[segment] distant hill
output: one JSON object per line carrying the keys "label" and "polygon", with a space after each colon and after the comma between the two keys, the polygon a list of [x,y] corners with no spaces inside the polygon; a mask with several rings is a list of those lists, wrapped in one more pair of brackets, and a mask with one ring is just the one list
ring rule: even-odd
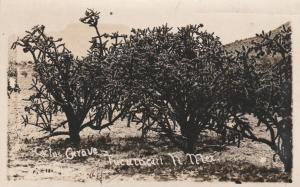
{"label": "distant hill", "polygon": [[[259,42],[260,38],[259,38],[255,36],[253,37],[239,40],[235,40],[237,41],[225,45],[225,49],[226,49],[231,52],[234,52],[236,50],[240,50],[242,47],[243,46],[247,47],[252,45],[251,42],[254,41]],[[283,27],[283,26],[287,27],[291,26],[290,22],[288,22],[284,24],[275,29],[271,30],[271,36],[276,34],[280,32],[280,31]],[[263,31],[266,32],[270,32],[268,31]],[[254,36],[256,33],[253,34]],[[259,33],[257,33],[257,34],[261,34]]]}
{"label": "distant hill", "polygon": [[[242,46],[248,47],[252,46],[252,41],[258,42],[262,39],[256,36],[254,37],[248,38],[240,40],[235,40],[237,41],[225,45],[225,49],[229,52],[235,53],[236,50],[239,50],[238,51],[242,49]],[[265,54],[265,55],[256,60],[258,64],[273,64],[279,61],[282,58],[278,54],[274,56]],[[279,33],[283,28],[284,25],[286,28],[291,26],[290,22],[288,22],[284,24],[275,29],[271,30],[271,35],[271,37]],[[249,54],[254,56],[257,54],[253,53],[251,53]],[[263,31],[266,32],[270,32],[270,31]],[[256,33],[259,34],[261,33]]]}

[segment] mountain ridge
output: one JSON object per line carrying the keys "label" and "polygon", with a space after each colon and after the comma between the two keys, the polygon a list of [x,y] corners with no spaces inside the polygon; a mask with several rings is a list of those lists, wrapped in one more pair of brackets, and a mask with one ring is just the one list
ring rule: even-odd
{"label": "mountain ridge", "polygon": [[[257,42],[259,41],[259,37],[255,36],[252,37],[238,40],[237,40],[228,44],[225,44],[224,46],[226,50],[230,52],[234,52],[235,50],[239,50],[243,47],[242,46],[248,47],[252,45],[252,41],[256,41]],[[271,36],[273,36],[280,32],[283,27],[283,26],[288,27],[292,26],[290,22],[287,22],[274,29],[267,32],[269,32],[271,31]],[[257,34],[259,34],[258,32]]]}

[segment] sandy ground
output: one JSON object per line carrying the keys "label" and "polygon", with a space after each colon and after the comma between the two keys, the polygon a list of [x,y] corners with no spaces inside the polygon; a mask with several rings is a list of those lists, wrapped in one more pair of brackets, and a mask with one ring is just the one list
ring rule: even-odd
{"label": "sandy ground", "polygon": [[[99,153],[88,156],[84,156],[68,159],[65,153],[67,149],[70,149],[66,142],[67,137],[63,136],[49,139],[51,140],[41,141],[36,138],[44,136],[33,127],[25,127],[21,123],[22,119],[20,115],[24,114],[24,107],[26,103],[23,99],[30,95],[29,89],[31,81],[31,70],[26,66],[18,65],[18,81],[22,90],[20,94],[13,93],[9,101],[8,145],[8,171],[7,176],[9,180],[45,180],[91,182],[108,183],[114,181],[135,181],[139,180],[148,181],[182,180],[193,181],[232,181],[236,182],[257,181],[271,181],[275,182],[279,181],[290,182],[290,177],[283,172],[283,164],[277,159],[273,160],[273,151],[266,145],[247,140],[243,140],[239,149],[237,146],[231,145],[220,147],[210,146],[206,146],[205,137],[199,153],[205,156],[212,156],[215,160],[211,162],[197,164],[193,165],[189,163],[181,165],[174,165],[172,158],[169,154],[176,156],[180,159],[185,160],[186,156],[182,152],[162,141],[153,134],[146,141],[140,138],[141,133],[136,126],[127,127],[125,122],[119,121],[111,130],[107,129],[100,132],[85,130],[81,133],[82,141],[81,148],[90,151],[95,148]],[[113,161],[123,161],[119,159],[134,159],[132,158],[145,159],[162,159],[164,164],[138,166],[118,165],[114,164]],[[22,70],[29,72],[27,77],[21,75]],[[264,134],[264,130],[260,129],[259,132]],[[210,145],[214,141],[210,141]]]}

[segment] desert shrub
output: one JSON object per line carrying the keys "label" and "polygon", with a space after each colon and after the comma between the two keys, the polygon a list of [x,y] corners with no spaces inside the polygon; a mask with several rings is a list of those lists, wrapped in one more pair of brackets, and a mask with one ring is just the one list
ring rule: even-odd
{"label": "desert shrub", "polygon": [[[80,139],[79,132],[87,127],[95,130],[99,130],[109,127],[115,121],[122,116],[127,106],[124,101],[122,107],[118,103],[120,98],[117,90],[110,81],[111,77],[108,69],[109,65],[105,59],[110,49],[106,45],[107,41],[103,43],[103,39],[106,34],[101,35],[97,27],[99,17],[99,13],[89,9],[85,13],[84,17],[80,19],[82,22],[94,28],[96,32],[96,36],[92,38],[92,44],[86,57],[79,58],[74,56],[65,46],[61,39],[55,39],[45,33],[45,26],[35,26],[22,38],[17,40],[12,47],[21,46],[25,53],[29,52],[33,59],[33,63],[34,77],[31,89],[33,93],[28,99],[30,104],[24,108],[27,114],[23,116],[25,125],[32,125],[49,135],[45,137],[61,135],[69,135],[71,141],[78,146]],[[61,114],[65,117],[63,121],[59,121],[55,118]],[[69,130],[63,130],[67,125]],[[31,116],[32,112],[35,116]]]}
{"label": "desert shrub", "polygon": [[274,35],[263,33],[257,36],[263,39],[260,43],[256,43],[254,49],[258,51],[261,55],[265,53],[273,56],[278,55],[280,60],[273,64],[268,69],[264,69],[264,76],[260,77],[261,88],[257,91],[257,99],[258,101],[254,112],[258,118],[267,128],[270,134],[272,145],[272,147],[276,152],[285,165],[285,170],[290,172],[292,167],[292,90],[292,64],[291,41],[291,26],[287,27],[283,26],[279,33]]}
{"label": "desert shrub", "polygon": [[112,57],[107,60],[112,61],[112,67],[118,84],[123,86],[126,91],[122,94],[131,101],[133,106],[131,110],[132,121],[141,124],[143,131],[154,130],[167,137],[177,146],[186,152],[194,152],[197,140],[201,132],[210,129],[221,131],[228,120],[229,114],[226,102],[227,83],[224,75],[228,68],[227,58],[224,50],[219,38],[210,33],[200,30],[204,25],[189,25],[185,27],[178,28],[177,32],[172,32],[172,28],[165,25],[151,29],[133,29],[128,41],[115,50]]}
{"label": "desert shrub", "polygon": [[[257,34],[258,41],[253,42],[253,45],[247,48],[245,47],[233,57],[236,64],[233,68],[234,72],[232,78],[234,84],[232,84],[231,99],[230,105],[236,109],[232,111],[236,125],[233,128],[244,137],[249,138],[255,141],[263,142],[271,147],[280,158],[284,164],[286,172],[291,172],[292,164],[292,67],[291,44],[291,28],[283,26],[281,30],[277,33],[265,33]],[[251,127],[249,122],[242,116],[247,113],[252,114],[259,119],[257,126],[265,126],[266,130],[269,134],[269,137],[258,137],[254,132],[255,128]],[[272,63],[266,63],[261,59],[273,58]]]}

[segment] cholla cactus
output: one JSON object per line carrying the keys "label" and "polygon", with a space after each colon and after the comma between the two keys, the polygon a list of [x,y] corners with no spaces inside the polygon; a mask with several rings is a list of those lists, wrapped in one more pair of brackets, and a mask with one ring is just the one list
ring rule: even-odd
{"label": "cholla cactus", "polygon": [[[235,117],[234,119],[239,129],[238,130],[244,137],[267,144],[278,154],[285,166],[286,172],[291,172],[292,166],[292,78],[291,33],[290,26],[284,26],[276,33],[265,33],[257,34],[257,41],[252,42],[253,46],[247,48],[243,47],[236,55],[234,60],[236,63],[231,78],[233,83],[231,92],[232,100],[231,105],[235,110],[231,111]],[[249,122],[242,119],[243,115],[237,116],[238,113],[250,113],[259,119],[258,126],[265,126],[266,130],[269,134],[269,138],[257,137],[253,128],[249,126]],[[261,60],[273,57],[273,62],[268,64]]]}
{"label": "cholla cactus", "polygon": [[189,25],[185,27],[180,27],[177,32],[172,32],[172,29],[166,25],[160,27],[141,29],[133,29],[128,42],[118,47],[114,54],[114,66],[115,78],[119,85],[124,86],[124,94],[133,104],[131,112],[131,120],[141,125],[143,131],[143,135],[150,130],[156,131],[162,136],[166,136],[178,147],[187,152],[191,153],[195,151],[200,133],[208,129],[216,129],[224,125],[229,114],[226,106],[224,93],[227,85],[224,81],[226,59],[223,46],[217,37],[210,33],[200,30],[204,25]]}
{"label": "cholla cactus", "polygon": [[[22,38],[17,40],[12,47],[21,46],[25,53],[30,53],[33,59],[33,64],[34,76],[31,89],[35,92],[28,98],[29,105],[25,107],[26,115],[22,116],[24,125],[32,125],[38,128],[49,137],[60,135],[69,135],[72,142],[77,146],[80,142],[79,132],[85,128],[90,128],[99,131],[112,125],[119,118],[124,115],[127,104],[119,105],[119,97],[116,90],[111,82],[111,78],[109,69],[109,64],[106,60],[107,54],[101,40],[101,36],[97,28],[99,13],[89,10],[87,10],[86,17],[81,20],[96,28],[97,37],[100,41],[100,45],[95,45],[90,48],[100,50],[100,54],[90,53],[81,59],[73,55],[65,46],[61,39],[56,39],[45,34],[45,26],[39,25],[34,27]],[[60,121],[54,120],[58,114],[64,115],[65,119]],[[35,120],[30,117],[30,113],[35,113]],[[69,130],[62,130],[67,126]]]}
{"label": "cholla cactus", "polygon": [[91,9],[87,9],[85,13],[85,17],[81,18],[80,17],[80,21],[84,23],[89,25],[91,27],[96,27],[98,25],[98,21],[100,17],[99,16],[100,12],[95,11]]}

